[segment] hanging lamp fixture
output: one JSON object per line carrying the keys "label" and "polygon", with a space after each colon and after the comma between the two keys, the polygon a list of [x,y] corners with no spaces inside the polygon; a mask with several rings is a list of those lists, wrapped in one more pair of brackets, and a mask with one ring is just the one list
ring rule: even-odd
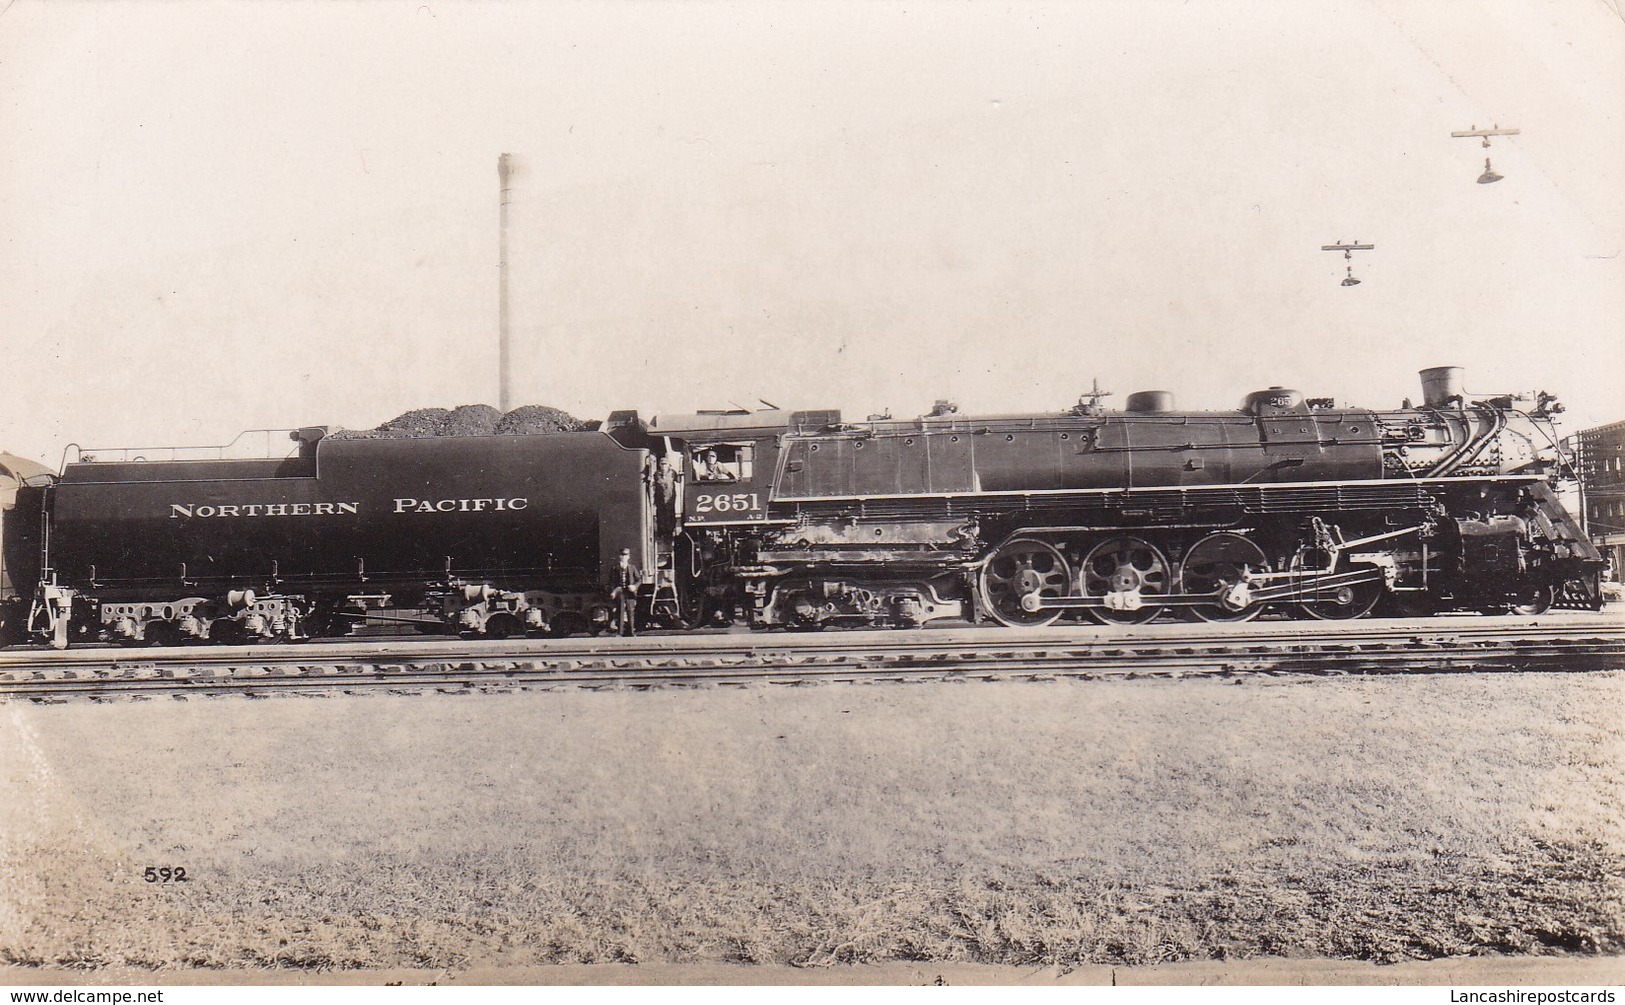
{"label": "hanging lamp fixture", "polygon": [[1346,274],[1340,285],[1344,287],[1358,286],[1362,281],[1352,275],[1352,252],[1356,250],[1374,250],[1374,244],[1362,244],[1357,241],[1350,243],[1344,243],[1340,241],[1334,244],[1322,246],[1321,251],[1343,251],[1346,264]]}
{"label": "hanging lamp fixture", "polygon": [[[1495,124],[1491,129],[1479,130],[1475,124],[1469,131],[1453,131],[1450,135],[1454,138],[1481,138],[1483,148],[1490,148],[1492,136],[1513,136],[1521,134],[1518,128],[1504,129]],[[1484,171],[1477,179],[1477,184],[1489,184],[1502,180],[1504,176],[1494,171],[1490,158],[1486,157]]]}

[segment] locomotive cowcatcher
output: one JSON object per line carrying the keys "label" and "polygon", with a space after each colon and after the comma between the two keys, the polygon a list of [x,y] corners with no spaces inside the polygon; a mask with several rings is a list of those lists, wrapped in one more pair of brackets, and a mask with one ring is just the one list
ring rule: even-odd
{"label": "locomotive cowcatcher", "polygon": [[1506,396],[1474,401],[1461,390],[1459,368],[1423,370],[1424,404],[1382,412],[1340,407],[1280,387],[1250,393],[1237,411],[1178,411],[1167,391],[1138,392],[1110,412],[1092,395],[1064,413],[965,416],[945,402],[921,418],[845,420],[838,411],[742,411],[642,418],[620,411],[593,430],[529,435],[388,439],[339,439],[316,427],[292,432],[296,447],[284,459],[133,459],[127,452],[87,452],[47,483],[23,486],[4,520],[5,561],[20,594],[7,600],[6,628],[14,637],[159,643],[297,638],[343,633],[372,614],[408,611],[419,628],[493,637],[605,630],[614,619],[608,573],[624,547],[641,573],[640,622],[680,628],[742,620],[759,627],[916,626],[947,618],[1039,627],[1067,617],[1140,624],[1167,612],[1199,621],[1245,621],[1267,610],[1315,618],[1355,618],[1384,605],[1394,614],[1424,614],[1449,608],[1540,613],[1553,604],[1598,607],[1601,561],[1553,490],[1570,473],[1552,429],[1549,395],[1527,410]]}

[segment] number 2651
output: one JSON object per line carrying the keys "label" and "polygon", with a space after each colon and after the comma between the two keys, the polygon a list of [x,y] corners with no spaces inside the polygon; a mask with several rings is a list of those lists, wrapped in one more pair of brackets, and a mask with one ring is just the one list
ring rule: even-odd
{"label": "number 2651", "polygon": [[760,509],[759,497],[757,493],[738,493],[734,494],[700,495],[696,497],[695,508],[697,513],[723,513],[735,511],[752,511]]}

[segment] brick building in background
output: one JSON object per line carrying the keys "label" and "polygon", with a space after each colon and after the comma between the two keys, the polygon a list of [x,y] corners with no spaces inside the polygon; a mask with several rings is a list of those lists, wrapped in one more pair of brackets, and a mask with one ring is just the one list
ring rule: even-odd
{"label": "brick building in background", "polygon": [[1571,439],[1577,449],[1583,489],[1586,532],[1608,560],[1616,578],[1625,573],[1625,420],[1577,432]]}

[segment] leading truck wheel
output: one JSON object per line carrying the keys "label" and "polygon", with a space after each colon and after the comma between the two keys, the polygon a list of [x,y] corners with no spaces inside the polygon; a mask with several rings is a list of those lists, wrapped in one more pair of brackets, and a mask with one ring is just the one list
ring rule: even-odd
{"label": "leading truck wheel", "polygon": [[1520,590],[1510,608],[1511,613],[1522,616],[1537,616],[1545,613],[1552,607],[1556,588],[1549,586],[1531,586]]}
{"label": "leading truck wheel", "polygon": [[997,622],[1012,627],[1038,627],[1051,624],[1059,618],[1061,610],[1029,611],[1022,606],[1022,599],[1031,594],[1054,598],[1064,596],[1071,578],[1066,560],[1056,548],[1045,542],[1033,539],[1017,539],[1001,544],[983,566],[979,579],[982,604]]}

